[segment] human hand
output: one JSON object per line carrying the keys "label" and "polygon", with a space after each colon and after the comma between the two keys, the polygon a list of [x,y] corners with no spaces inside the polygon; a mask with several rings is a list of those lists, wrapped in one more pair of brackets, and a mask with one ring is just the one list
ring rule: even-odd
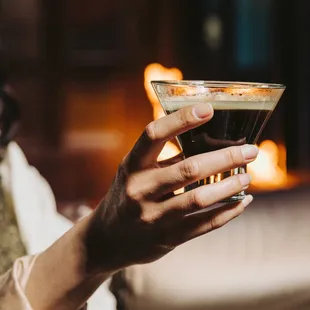
{"label": "human hand", "polygon": [[165,143],[176,136],[186,131],[203,124],[212,118],[213,112],[211,105],[205,104],[188,107],[152,122],[148,125],[130,153],[126,156],[120,165],[113,183],[107,194],[94,213],[86,240],[87,255],[88,259],[87,263],[89,271],[113,272],[133,264],[145,263],[153,261],[161,257],[182,243],[218,228],[222,226],[240,214],[252,200],[252,196],[247,196],[244,200],[237,203],[227,205],[209,212],[193,213],[200,210],[206,210],[214,204],[245,189],[249,186],[251,179],[248,174],[236,175],[210,185],[206,185],[178,195],[173,194],[176,190],[212,175],[238,167],[242,166],[254,160],[258,153],[258,149],[252,145],[235,146],[212,152],[198,155],[185,159],[180,157],[163,162],[158,162],[157,158]]}

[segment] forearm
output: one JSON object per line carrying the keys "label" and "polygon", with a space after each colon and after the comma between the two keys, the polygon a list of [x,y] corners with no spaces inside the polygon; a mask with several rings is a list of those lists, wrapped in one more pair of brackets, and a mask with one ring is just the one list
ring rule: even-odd
{"label": "forearm", "polygon": [[95,290],[114,272],[110,270],[103,271],[99,273],[90,270],[85,266],[88,266],[88,253],[85,242],[93,214],[75,225],[72,229],[38,257],[31,273],[26,289],[26,294],[34,310],[38,309],[43,310],[55,309],[76,310],[82,307]]}

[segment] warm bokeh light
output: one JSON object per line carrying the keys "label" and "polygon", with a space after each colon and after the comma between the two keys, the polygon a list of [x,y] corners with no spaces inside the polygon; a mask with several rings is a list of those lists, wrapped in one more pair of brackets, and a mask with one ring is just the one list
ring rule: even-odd
{"label": "warm bokeh light", "polygon": [[[167,68],[158,63],[152,63],[145,68],[144,75],[144,85],[148,98],[152,105],[153,109],[153,116],[155,120],[165,115],[163,110],[155,93],[152,87],[150,82],[153,80],[179,80],[183,79],[183,74],[179,69],[175,68]],[[161,153],[158,158],[160,160],[164,160],[172,157],[180,153],[180,148],[171,142],[167,142]]]}
{"label": "warm bokeh light", "polygon": [[[266,190],[266,191],[292,187],[297,181],[287,173],[286,164],[286,150],[285,146],[280,144],[278,145],[274,142],[270,140],[264,140],[259,146],[260,152],[256,161],[248,165],[248,172],[252,175],[253,179],[252,184],[255,189],[260,190]],[[177,68],[167,68],[158,63],[152,63],[145,68],[144,75],[144,86],[149,100],[153,108],[153,114],[154,120],[164,116],[164,112],[154,91],[150,82],[153,80],[179,80],[183,79],[183,73]],[[158,158],[160,160],[164,160],[172,157],[180,153],[180,148],[172,142],[167,142]]]}
{"label": "warm bokeh light", "polygon": [[148,65],[145,69],[144,74],[144,85],[148,98],[151,103],[153,107],[154,115],[154,119],[157,119],[165,115],[161,107],[157,97],[154,91],[150,82],[153,80],[182,80],[183,76],[182,72],[177,68],[167,68],[158,63],[153,63]]}
{"label": "warm bokeh light", "polygon": [[248,172],[252,175],[253,179],[252,184],[255,188],[262,190],[275,190],[279,189],[288,188],[294,185],[296,181],[294,178],[287,173],[286,164],[286,149],[284,145],[280,144],[277,145],[276,143],[270,140],[264,140],[259,146],[260,151],[258,156],[256,160],[252,163],[248,165]]}

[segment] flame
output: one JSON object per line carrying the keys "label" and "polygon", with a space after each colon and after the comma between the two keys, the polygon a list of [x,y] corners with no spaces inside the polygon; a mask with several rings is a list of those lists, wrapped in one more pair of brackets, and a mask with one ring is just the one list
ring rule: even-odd
{"label": "flame", "polygon": [[[274,190],[282,188],[287,188],[292,186],[296,183],[296,179],[287,173],[286,164],[286,149],[284,145],[278,145],[274,142],[270,140],[265,140],[259,146],[260,152],[256,161],[248,165],[248,170],[253,178],[252,184],[254,188],[262,190]],[[145,68],[144,75],[144,85],[147,96],[153,107],[153,116],[155,120],[165,115],[163,110],[150,82],[153,80],[183,80],[183,73],[178,68],[167,68],[158,63],[152,63]],[[180,153],[180,148],[176,145],[168,141],[157,159],[164,160],[172,157]]]}
{"label": "flame", "polygon": [[183,76],[182,72],[176,68],[166,68],[158,63],[152,63],[145,68],[144,75],[144,85],[148,98],[152,105],[153,109],[154,119],[157,119],[164,116],[164,112],[152,87],[150,82],[153,80],[182,80]]}
{"label": "flame", "polygon": [[270,140],[264,140],[259,146],[259,154],[256,160],[248,165],[248,172],[253,176],[252,184],[255,188],[259,189],[268,190],[273,190],[290,187],[295,183],[295,181],[292,176],[288,175],[286,165],[286,149],[284,145],[280,144],[278,145],[274,142]]}
{"label": "flame", "polygon": [[[165,114],[155,93],[152,87],[150,82],[153,80],[179,80],[183,79],[183,74],[179,69],[175,68],[167,68],[158,63],[153,63],[148,65],[145,69],[144,74],[144,85],[148,98],[152,105],[153,109],[153,116],[155,120],[159,118],[164,116]],[[160,160],[164,160],[175,156],[180,153],[180,148],[171,142],[169,140],[166,144],[158,158]]]}

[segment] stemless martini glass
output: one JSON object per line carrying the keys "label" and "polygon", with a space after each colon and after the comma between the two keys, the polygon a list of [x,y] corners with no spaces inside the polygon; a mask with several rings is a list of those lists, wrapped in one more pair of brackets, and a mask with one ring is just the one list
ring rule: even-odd
{"label": "stemless martini glass", "polygon": [[[213,151],[231,146],[256,143],[263,129],[276,106],[285,89],[285,85],[274,84],[239,82],[205,81],[183,81],[152,81],[151,83],[166,114],[170,114],[184,107],[201,103],[209,103],[213,106],[214,112],[213,118],[207,123],[178,136],[177,139],[183,151],[185,157],[189,157],[202,153]],[[199,181],[186,187],[186,191],[190,190],[199,186],[215,183],[233,175],[246,172],[246,165],[229,171],[226,171]],[[221,202],[233,202],[241,200],[246,196],[244,191],[230,197]]]}

